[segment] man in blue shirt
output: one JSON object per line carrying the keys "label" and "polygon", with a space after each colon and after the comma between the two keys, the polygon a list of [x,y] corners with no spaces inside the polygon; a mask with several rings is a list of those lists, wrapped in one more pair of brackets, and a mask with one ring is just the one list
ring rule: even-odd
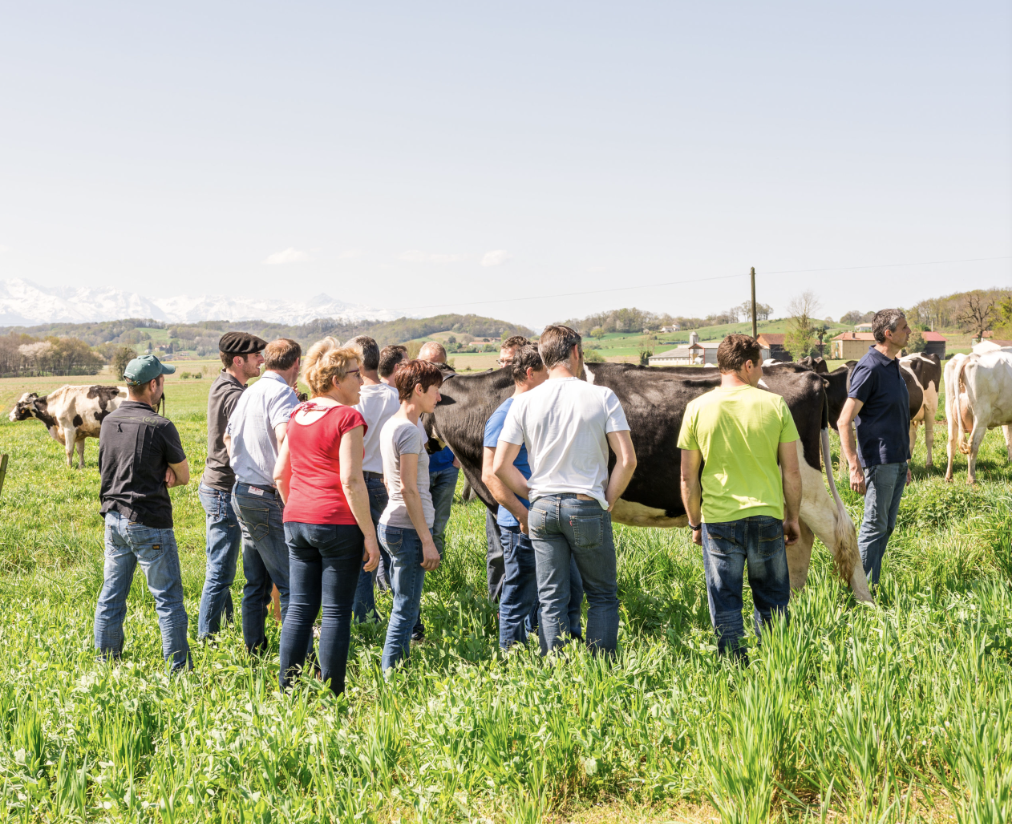
{"label": "man in blue shirt", "polygon": [[[500,505],[496,519],[500,532],[505,570],[499,606],[500,630],[500,646],[504,651],[514,642],[525,643],[528,635],[536,627],[538,608],[536,566],[534,550],[530,540],[527,523],[529,500],[518,498],[493,472],[495,450],[508,412],[515,398],[541,385],[549,376],[536,346],[529,342],[512,348],[511,368],[516,392],[495,410],[484,428],[482,479]],[[575,563],[571,563],[570,603],[569,616],[571,634],[581,637],[580,613],[583,596],[582,582]],[[522,445],[513,464],[527,480],[531,473],[526,446]]]}
{"label": "man in blue shirt", "polygon": [[[852,489],[865,497],[865,513],[858,539],[864,569],[871,587],[877,585],[887,541],[893,532],[904,487],[911,479],[908,464],[910,453],[909,429],[910,425],[909,396],[897,358],[908,340],[910,329],[902,312],[896,308],[877,312],[872,323],[876,343],[851,371],[848,397],[838,421],[842,450],[849,463]],[[851,425],[856,422],[856,443]]]}

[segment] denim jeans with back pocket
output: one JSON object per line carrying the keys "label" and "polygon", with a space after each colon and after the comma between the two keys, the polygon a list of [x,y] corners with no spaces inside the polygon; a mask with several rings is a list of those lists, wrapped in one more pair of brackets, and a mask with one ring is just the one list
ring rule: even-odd
{"label": "denim jeans with back pocket", "polygon": [[769,624],[775,612],[787,616],[790,594],[789,575],[783,535],[783,521],[771,516],[754,516],[728,522],[702,524],[704,566],[711,619],[718,641],[718,649],[721,654],[729,651],[736,656],[746,657],[740,643],[744,635],[743,610],[743,581],[746,564],[754,605],[754,618],[757,637],[761,637],[761,624]]}
{"label": "denim jeans with back pocket", "polygon": [[426,571],[421,566],[423,556],[421,540],[416,530],[380,524],[378,528],[379,542],[387,551],[391,559],[390,579],[393,596],[393,605],[387,631],[382,657],[381,667],[384,672],[398,663],[409,655],[412,632],[419,619],[421,598]]}
{"label": "denim jeans with back pocket", "polygon": [[907,462],[871,466],[865,469],[866,488],[864,516],[858,538],[858,546],[869,585],[876,587],[880,579],[882,563],[887,543],[894,530],[905,485],[908,466]]}
{"label": "denim jeans with back pocket", "polygon": [[203,639],[218,632],[222,622],[232,623],[234,608],[230,589],[235,577],[238,558],[242,543],[241,528],[232,505],[232,491],[222,491],[200,483],[197,491],[206,515],[206,569],[198,619],[198,638]]}

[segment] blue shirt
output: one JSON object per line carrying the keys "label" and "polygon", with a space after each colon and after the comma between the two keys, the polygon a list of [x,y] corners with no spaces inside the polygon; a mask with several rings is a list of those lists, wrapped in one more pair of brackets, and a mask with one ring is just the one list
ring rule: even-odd
{"label": "blue shirt", "polygon": [[857,447],[861,464],[865,467],[906,462],[910,459],[909,442],[910,413],[909,394],[901,373],[898,359],[889,359],[872,345],[851,372],[848,396],[864,403],[856,419]]}
{"label": "blue shirt", "polygon": [[438,452],[429,456],[429,472],[434,473],[449,468],[452,464],[454,460],[454,456],[448,445]]}
{"label": "blue shirt", "polygon": [[[486,424],[483,446],[495,449],[506,419],[507,414],[515,398],[509,397],[495,411]],[[529,464],[528,453],[525,445],[521,444],[519,453],[514,461],[514,465],[526,479],[530,479],[532,472]],[[519,522],[506,508],[500,505],[497,515],[497,522],[500,526],[509,527],[519,527]],[[526,508],[530,509],[530,502],[525,499],[520,499]]]}

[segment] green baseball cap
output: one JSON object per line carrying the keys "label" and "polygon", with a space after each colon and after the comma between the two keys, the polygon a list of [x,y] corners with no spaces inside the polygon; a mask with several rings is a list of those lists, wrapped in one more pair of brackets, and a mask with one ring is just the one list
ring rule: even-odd
{"label": "green baseball cap", "polygon": [[148,354],[131,360],[125,368],[123,377],[131,385],[142,385],[164,374],[173,374],[176,370],[175,366],[164,364],[154,355]]}

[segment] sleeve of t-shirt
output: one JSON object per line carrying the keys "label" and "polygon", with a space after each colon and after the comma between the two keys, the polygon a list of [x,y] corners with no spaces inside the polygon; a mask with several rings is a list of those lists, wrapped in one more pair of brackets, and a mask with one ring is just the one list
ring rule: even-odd
{"label": "sleeve of t-shirt", "polygon": [[359,426],[363,427],[363,436],[368,429],[368,425],[362,415],[357,409],[349,407],[347,412],[341,416],[339,423],[339,431],[342,435]]}
{"label": "sleeve of t-shirt", "polygon": [[222,405],[222,409],[227,422],[230,418],[242,394],[242,391],[236,390],[228,393],[223,400]]}
{"label": "sleeve of t-shirt", "polygon": [[779,397],[779,413],[781,420],[781,431],[779,441],[781,443],[790,443],[798,440],[800,436],[793,418],[785,401],[782,397]]}
{"label": "sleeve of t-shirt", "polygon": [[848,392],[848,397],[866,403],[871,396],[875,388],[876,380],[874,371],[860,363],[853,369],[850,378],[850,386]]}
{"label": "sleeve of t-shirt", "polygon": [[422,436],[417,427],[401,425],[397,428],[393,436],[392,441],[394,448],[395,457],[399,460],[400,456],[406,454],[421,454],[424,448],[424,444]]}
{"label": "sleeve of t-shirt", "polygon": [[508,411],[499,434],[499,439],[508,443],[519,445],[524,444],[524,435],[522,422],[518,413],[523,407],[519,400],[512,404]]}
{"label": "sleeve of t-shirt", "polygon": [[506,414],[499,409],[497,409],[486,423],[484,434],[483,447],[495,449],[504,425]]}
{"label": "sleeve of t-shirt", "polygon": [[177,429],[170,421],[167,425],[161,428],[161,433],[163,438],[166,461],[171,464],[177,464],[183,462],[186,458]]}
{"label": "sleeve of t-shirt", "polygon": [[624,411],[618,398],[612,390],[603,387],[605,394],[605,407],[607,419],[605,431],[608,433],[630,430]]}
{"label": "sleeve of t-shirt", "polygon": [[687,408],[682,421],[677,442],[678,448],[682,450],[699,451],[700,447],[695,432],[696,420],[695,411],[691,405]]}
{"label": "sleeve of t-shirt", "polygon": [[269,422],[272,428],[276,427],[280,424],[284,423],[288,423],[292,413],[299,403],[297,395],[294,391],[290,390],[286,392],[279,393],[270,403],[268,409]]}

